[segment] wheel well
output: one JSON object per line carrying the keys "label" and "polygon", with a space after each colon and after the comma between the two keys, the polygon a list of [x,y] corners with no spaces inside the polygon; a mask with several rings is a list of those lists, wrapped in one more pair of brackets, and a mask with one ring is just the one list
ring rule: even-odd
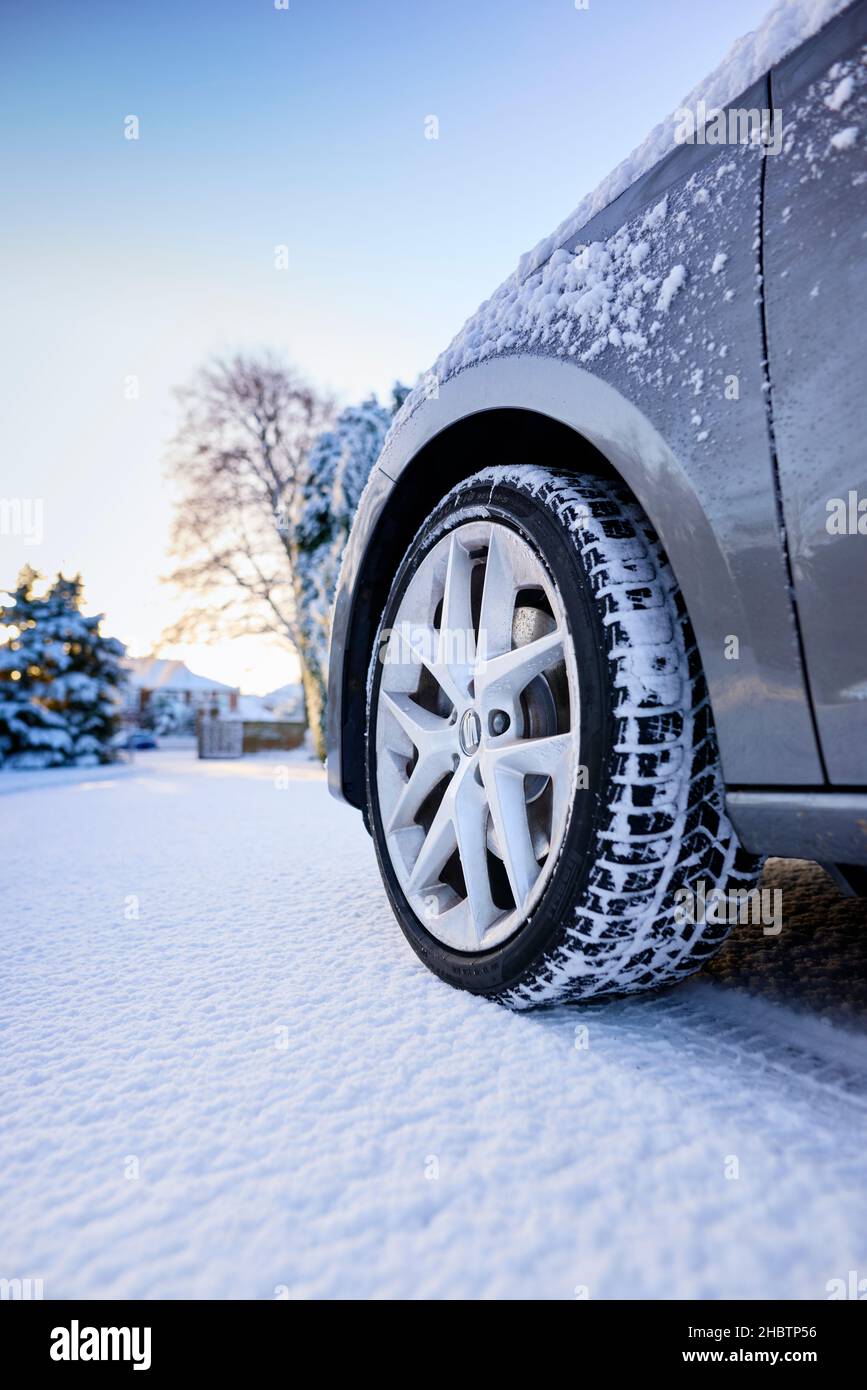
{"label": "wheel well", "polygon": [[350,804],[364,809],[364,738],[366,714],[366,679],[374,638],[397,569],[414,535],[432,510],[453,486],[486,466],[540,464],[607,477],[618,476],[615,469],[591,443],[567,425],[548,416],[524,409],[497,409],[478,412],[451,425],[426,443],[398,477],[369,544],[355,592],[344,657],[343,686],[342,775],[344,793]]}

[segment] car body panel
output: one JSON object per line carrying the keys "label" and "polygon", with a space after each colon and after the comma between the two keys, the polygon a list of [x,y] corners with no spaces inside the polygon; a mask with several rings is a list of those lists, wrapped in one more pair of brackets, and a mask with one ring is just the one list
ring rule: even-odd
{"label": "car body panel", "polygon": [[867,792],[832,790],[822,791],[744,790],[730,791],[727,797],[727,810],[745,848],[757,854],[772,853],[781,857],[815,859],[824,864],[867,865]]}
{"label": "car body panel", "polygon": [[[867,289],[867,71],[863,59],[866,6],[860,3],[771,74],[774,105],[783,111],[785,135],[780,155],[767,161],[764,220],[765,295],[776,453],[794,586],[822,750],[831,784],[857,786],[867,784],[867,389],[863,363]],[[838,498],[847,529],[842,535],[829,531],[829,502]],[[832,141],[853,128],[859,132],[836,149]]]}

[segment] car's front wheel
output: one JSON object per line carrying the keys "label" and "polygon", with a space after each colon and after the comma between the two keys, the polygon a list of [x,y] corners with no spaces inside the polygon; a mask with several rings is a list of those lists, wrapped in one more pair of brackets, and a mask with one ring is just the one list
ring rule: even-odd
{"label": "car's front wheel", "polygon": [[758,863],[741,850],[725,813],[710,709],[692,634],[673,574],[645,516],[620,488],[604,480],[529,468],[481,472],[455,487],[416,535],[393,582],[373,657],[369,687],[367,782],[370,821],[382,875],[401,928],[420,957],[445,981],[520,1007],[649,988],[690,974],[720,947],[728,927],[683,908],[687,894],[754,885]]}

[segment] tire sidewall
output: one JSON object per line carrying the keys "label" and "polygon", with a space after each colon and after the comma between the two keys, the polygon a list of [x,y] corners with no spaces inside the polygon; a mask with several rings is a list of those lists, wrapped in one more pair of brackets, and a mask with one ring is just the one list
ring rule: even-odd
{"label": "tire sidewall", "polygon": [[[602,616],[581,560],[578,536],[530,492],[511,482],[463,484],[444,500],[416,535],[394,579],[375,644],[371,671],[366,748],[367,793],[371,828],[382,878],[397,919],[410,944],[429,969],[454,986],[485,994],[496,994],[516,986],[541,957],[551,955],[572,922],[594,862],[594,845],[602,808],[613,735],[611,684]],[[535,551],[559,591],[575,653],[579,691],[580,723],[579,763],[586,769],[586,786],[576,789],[556,865],[532,914],[508,940],[488,951],[470,954],[453,950],[433,936],[416,917],[398,882],[385,841],[379,805],[376,772],[376,726],[383,665],[378,656],[382,649],[382,633],[392,625],[409,582],[429,550],[449,531],[478,517],[502,523],[522,537]]]}

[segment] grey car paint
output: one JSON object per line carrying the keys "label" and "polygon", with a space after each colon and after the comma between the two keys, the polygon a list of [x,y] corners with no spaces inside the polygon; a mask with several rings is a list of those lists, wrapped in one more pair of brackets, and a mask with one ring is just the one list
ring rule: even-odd
{"label": "grey car paint", "polygon": [[[727,786],[751,789],[749,839],[761,834],[763,788],[820,788],[826,781],[803,658],[823,659],[809,623],[800,631],[783,510],[795,506],[785,430],[782,491],[774,444],[776,397],[769,394],[762,216],[782,158],[751,146],[684,145],[678,148],[587,224],[566,248],[605,241],[612,254],[612,275],[628,289],[633,246],[644,244],[642,270],[658,284],[677,266],[684,267],[685,280],[666,313],[638,304],[639,351],[601,338],[594,327],[576,326],[565,303],[557,303],[542,332],[528,327],[492,342],[496,298],[486,303],[435,368],[434,388],[413,393],[389,438],[364,498],[349,543],[335,605],[328,707],[329,779],[332,792],[361,805],[359,770],[364,723],[364,689],[378,599],[416,527],[407,499],[436,492],[437,468],[442,474],[440,497],[455,480],[443,463],[469,423],[477,427],[506,409],[561,423],[593,448],[630,485],[664,541],[692,618],[708,681]],[[812,51],[814,64],[827,69],[850,44],[854,25],[863,39],[867,6],[862,0],[781,65],[780,82]],[[846,398],[836,427],[844,434],[858,422],[855,351],[839,375]],[[792,806],[778,798],[767,804],[770,837],[782,846],[794,824]],[[770,75],[731,104],[733,108],[770,108],[774,77]],[[527,278],[520,293],[543,292],[563,253],[558,252]],[[864,429],[835,443],[838,488],[853,475],[839,460],[859,447]],[[841,546],[832,565],[844,585],[862,554],[844,560]],[[775,391],[787,368],[771,356],[770,375]],[[864,772],[841,779],[847,787],[867,783]],[[465,473],[497,459],[477,454]],[[772,341],[784,331],[779,318],[771,324]],[[860,843],[867,862],[867,837],[861,824]],[[787,296],[785,289],[772,298],[771,309]],[[865,715],[867,702],[850,702]],[[664,197],[664,216],[653,219]]]}
{"label": "grey car paint", "polygon": [[[867,70],[860,58],[864,39],[863,6],[838,20],[831,64],[826,45],[807,45],[772,73],[773,103],[787,114],[782,155],[767,162],[764,225],[765,285],[776,451],[796,597],[821,742],[830,783],[859,786],[867,784],[867,533],[831,534],[826,527],[830,500],[867,499],[867,388],[864,365],[867,312],[867,174],[862,146],[867,132]],[[836,149],[831,140],[853,127],[860,131],[853,146]]]}

